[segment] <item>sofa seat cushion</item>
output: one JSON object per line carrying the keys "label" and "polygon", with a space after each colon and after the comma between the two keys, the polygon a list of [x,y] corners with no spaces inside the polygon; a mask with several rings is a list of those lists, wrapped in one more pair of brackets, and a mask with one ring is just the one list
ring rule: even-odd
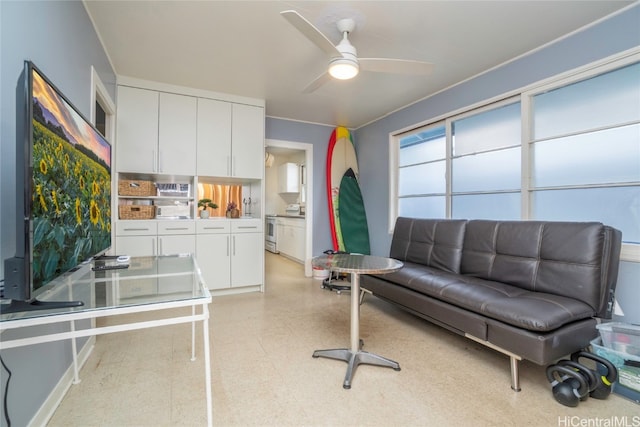
{"label": "sofa seat cushion", "polygon": [[589,318],[595,315],[594,309],[584,302],[575,299],[547,293],[530,291],[522,288],[499,282],[446,272],[406,261],[403,268],[399,271],[378,277],[421,293],[523,329],[544,332],[554,330],[564,325],[583,319]]}

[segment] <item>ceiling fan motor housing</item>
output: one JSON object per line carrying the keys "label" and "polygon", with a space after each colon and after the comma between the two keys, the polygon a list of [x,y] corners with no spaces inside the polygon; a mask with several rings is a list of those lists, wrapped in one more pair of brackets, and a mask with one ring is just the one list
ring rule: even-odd
{"label": "ceiling fan motor housing", "polygon": [[[348,37],[349,31],[343,31],[343,38],[335,48],[343,55],[340,57],[335,57],[330,59],[329,64],[329,72],[334,78],[341,79],[349,79],[355,77],[359,71],[359,66],[356,48],[349,42]],[[345,24],[350,25],[349,28],[353,30],[353,21],[348,19],[339,21],[338,26],[340,30],[344,30],[345,25],[340,25],[344,21],[350,21]]]}
{"label": "ceiling fan motor housing", "polygon": [[329,62],[329,74],[338,79],[345,80],[355,77],[359,71],[359,65],[355,48],[347,42],[348,46],[343,46],[342,43],[336,47],[342,52],[342,57],[331,58]]}

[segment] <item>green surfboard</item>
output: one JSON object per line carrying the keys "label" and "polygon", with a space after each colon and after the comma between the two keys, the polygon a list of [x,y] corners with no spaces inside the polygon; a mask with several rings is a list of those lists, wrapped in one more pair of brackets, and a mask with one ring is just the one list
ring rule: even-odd
{"label": "green surfboard", "polygon": [[346,252],[368,255],[370,254],[370,245],[367,220],[362,196],[357,179],[353,170],[350,167],[344,174],[341,180],[340,185],[338,207],[338,212],[342,236],[344,243]]}

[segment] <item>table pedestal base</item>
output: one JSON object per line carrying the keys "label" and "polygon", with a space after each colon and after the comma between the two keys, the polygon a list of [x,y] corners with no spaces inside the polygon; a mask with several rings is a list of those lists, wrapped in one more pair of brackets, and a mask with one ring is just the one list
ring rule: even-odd
{"label": "table pedestal base", "polygon": [[314,358],[323,357],[344,361],[348,363],[347,371],[344,379],[343,388],[350,389],[353,376],[358,365],[361,364],[366,364],[378,366],[389,367],[397,371],[401,370],[400,365],[396,362],[378,355],[361,350],[355,351],[348,349],[330,349],[326,350],[318,350],[314,351],[313,356]]}

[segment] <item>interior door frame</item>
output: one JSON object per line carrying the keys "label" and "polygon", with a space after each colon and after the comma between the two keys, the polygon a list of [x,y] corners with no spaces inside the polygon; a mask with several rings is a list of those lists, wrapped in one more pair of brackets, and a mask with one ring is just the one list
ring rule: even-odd
{"label": "interior door frame", "polygon": [[269,139],[265,139],[265,147],[275,147],[303,151],[305,152],[306,182],[305,236],[305,253],[304,268],[306,277],[312,277],[312,267],[311,262],[313,251],[313,198],[313,144],[307,143]]}

